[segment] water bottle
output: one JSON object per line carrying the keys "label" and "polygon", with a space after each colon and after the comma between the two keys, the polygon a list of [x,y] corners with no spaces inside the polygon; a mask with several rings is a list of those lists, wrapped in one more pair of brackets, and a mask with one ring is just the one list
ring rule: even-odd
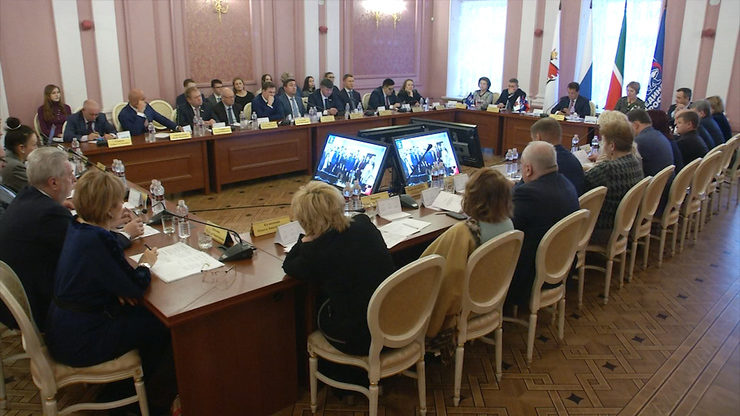
{"label": "water bottle", "polygon": [[360,196],[362,192],[361,188],[357,179],[355,179],[352,188],[352,209],[357,209],[361,208]]}
{"label": "water bottle", "polygon": [[429,107],[430,103],[429,102],[429,98],[426,99],[426,101],[423,97],[421,100],[422,108],[423,106],[423,111],[429,111]]}
{"label": "water bottle", "polygon": [[318,121],[317,110],[316,108],[312,106],[309,110],[309,114],[310,122],[313,123],[317,122]]}
{"label": "water bottle", "polygon": [[255,130],[259,128],[257,121],[258,118],[256,112],[252,112],[251,117],[251,127],[254,131]]}
{"label": "water bottle", "polygon": [[345,200],[345,213],[348,213],[350,210],[350,203],[352,195],[352,188],[349,179],[349,177],[345,177],[345,181],[344,179],[345,184],[342,193]]}
{"label": "water bottle", "polygon": [[244,112],[240,112],[239,115],[239,120],[240,128],[243,129],[246,127],[246,118],[244,114]]}
{"label": "water bottle", "polygon": [[148,140],[152,142],[155,141],[156,129],[154,125],[153,121],[149,121],[148,124]]}
{"label": "water bottle", "polygon": [[600,147],[599,136],[595,135],[591,143],[591,155],[598,156],[599,154],[599,145]]}
{"label": "water bottle", "polygon": [[578,145],[580,140],[578,134],[574,135],[572,139],[572,143],[571,152],[574,153],[578,151]]}
{"label": "water bottle", "polygon": [[350,119],[350,104],[348,103],[346,103],[345,106],[344,118],[346,119]]}
{"label": "water bottle", "polygon": [[184,200],[179,200],[176,210],[176,213],[178,217],[178,234],[179,238],[184,239],[188,238],[190,235],[190,226],[188,218],[188,208]]}
{"label": "water bottle", "polygon": [[294,124],[294,120],[292,114],[288,114],[285,119],[286,123],[290,125]]}
{"label": "water bottle", "polygon": [[[74,162],[75,176],[81,175],[85,169],[84,164],[80,158],[75,157],[73,158]],[[79,156],[83,156],[80,146],[80,142],[77,138],[73,138],[71,145],[72,152]]]}
{"label": "water bottle", "polygon": [[516,176],[517,175],[519,171],[519,167],[518,160],[519,156],[517,148],[513,148],[512,151],[512,176]]}
{"label": "water bottle", "polygon": [[512,169],[512,162],[513,154],[512,149],[508,149],[505,155],[505,159],[506,173],[508,175],[511,173]]}
{"label": "water bottle", "polygon": [[357,107],[357,111],[358,113],[362,113],[364,112],[363,108],[362,103],[358,103]]}
{"label": "water bottle", "polygon": [[165,209],[164,202],[164,188],[159,180],[153,179],[150,186],[150,190],[152,207],[152,213],[157,214]]}
{"label": "water bottle", "polygon": [[122,161],[114,158],[113,163],[111,169],[115,175],[116,176],[121,180],[125,187],[127,187],[126,179],[125,174],[125,167]]}

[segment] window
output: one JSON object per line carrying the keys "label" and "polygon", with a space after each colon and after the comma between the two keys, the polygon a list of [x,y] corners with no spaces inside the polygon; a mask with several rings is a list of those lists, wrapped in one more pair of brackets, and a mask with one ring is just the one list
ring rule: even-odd
{"label": "window", "polygon": [[[662,0],[628,0],[627,5],[627,33],[625,49],[625,65],[622,84],[623,90],[623,95],[626,95],[626,84],[632,81],[640,82],[640,91],[638,95],[641,99],[645,98],[658,33],[660,24]],[[593,45],[599,47],[594,47],[593,56],[593,94],[592,101],[601,108],[605,105],[619,39],[624,9],[625,0],[601,0],[593,2],[593,22],[594,34]]]}
{"label": "window", "polygon": [[490,78],[492,84],[489,88],[493,91],[501,90],[502,85],[507,6],[507,0],[452,0],[450,4],[450,17],[447,82],[447,95],[454,97],[463,97],[478,89],[477,84],[479,78],[485,76]]}

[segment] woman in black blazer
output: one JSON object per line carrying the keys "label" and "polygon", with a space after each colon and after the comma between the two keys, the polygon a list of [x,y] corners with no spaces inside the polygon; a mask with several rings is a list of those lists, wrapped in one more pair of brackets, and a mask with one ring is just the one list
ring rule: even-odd
{"label": "woman in black blazer", "polygon": [[422,98],[418,91],[414,89],[414,82],[410,79],[406,79],[403,84],[402,88],[397,95],[398,101],[402,104],[408,104],[412,106],[418,105]]}

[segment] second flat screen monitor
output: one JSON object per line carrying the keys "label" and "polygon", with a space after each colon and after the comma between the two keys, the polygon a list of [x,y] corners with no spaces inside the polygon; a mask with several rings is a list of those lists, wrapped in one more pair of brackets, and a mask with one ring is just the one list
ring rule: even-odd
{"label": "second flat screen monitor", "polygon": [[[428,171],[432,169],[434,162],[442,161],[445,167],[445,175],[450,176],[460,173],[459,163],[455,152],[452,146],[447,130],[438,130],[394,139],[394,146],[400,162],[401,170],[407,186],[427,182],[429,177]],[[431,146],[428,152],[426,150]]]}
{"label": "second flat screen monitor", "polygon": [[363,193],[367,195],[377,191],[381,180],[386,157],[388,153],[388,146],[376,142],[331,134],[327,137],[321,157],[317,165],[313,179],[322,181],[341,188],[348,182],[352,184],[354,180],[358,180]]}

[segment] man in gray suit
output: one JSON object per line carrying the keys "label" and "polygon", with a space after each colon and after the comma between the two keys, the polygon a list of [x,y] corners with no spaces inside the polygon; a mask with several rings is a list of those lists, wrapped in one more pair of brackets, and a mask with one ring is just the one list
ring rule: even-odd
{"label": "man in gray suit", "polygon": [[297,87],[296,80],[292,78],[289,78],[283,81],[283,93],[277,96],[277,101],[284,118],[290,115],[294,118],[301,117],[305,114],[305,108],[300,94],[297,94]]}
{"label": "man in gray suit", "polygon": [[206,99],[206,103],[211,109],[215,108],[217,103],[221,102],[221,91],[223,84],[221,80],[217,79],[213,79],[211,82],[212,95]]}

